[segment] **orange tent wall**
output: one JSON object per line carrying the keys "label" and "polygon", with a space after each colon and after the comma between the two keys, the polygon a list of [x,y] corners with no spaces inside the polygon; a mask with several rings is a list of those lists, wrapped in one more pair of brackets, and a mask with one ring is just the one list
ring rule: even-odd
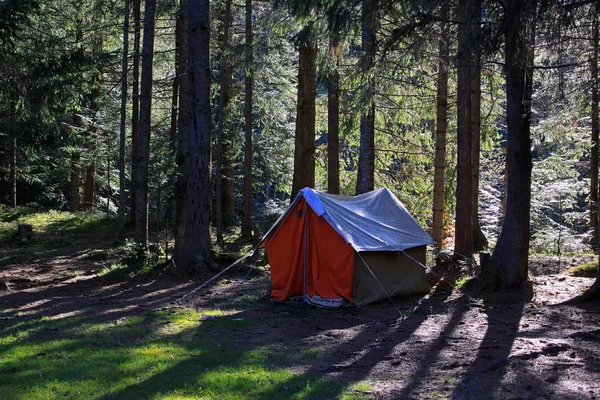
{"label": "orange tent wall", "polygon": [[279,228],[275,231],[274,236],[267,238],[267,254],[271,268],[272,288],[272,298],[276,300],[284,300],[290,297],[304,295],[304,240],[305,226],[307,230],[307,250],[308,257],[306,291],[309,296],[317,295],[323,298],[344,298],[352,302],[352,292],[354,272],[354,250],[330,225],[323,217],[317,216],[304,199],[300,199]]}

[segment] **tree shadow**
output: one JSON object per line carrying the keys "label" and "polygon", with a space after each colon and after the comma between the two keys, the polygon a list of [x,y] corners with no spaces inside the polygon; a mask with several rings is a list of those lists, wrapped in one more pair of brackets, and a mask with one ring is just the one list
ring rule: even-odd
{"label": "tree shadow", "polygon": [[528,297],[523,295],[521,291],[509,291],[496,294],[486,294],[483,301],[485,306],[484,311],[487,318],[487,328],[484,336],[480,343],[477,355],[463,374],[452,395],[453,398],[477,399],[484,397],[489,398],[505,398],[507,394],[501,384],[505,374],[507,361],[519,332],[520,323],[523,315],[525,304],[529,301]]}

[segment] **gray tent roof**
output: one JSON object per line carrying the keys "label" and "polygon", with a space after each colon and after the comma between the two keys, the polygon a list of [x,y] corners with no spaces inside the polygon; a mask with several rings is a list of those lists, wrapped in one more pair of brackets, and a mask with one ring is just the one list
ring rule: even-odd
{"label": "gray tent roof", "polygon": [[334,195],[308,188],[304,188],[298,194],[290,206],[263,238],[263,243],[273,230],[281,224],[300,198],[304,198],[316,214],[325,218],[336,231],[357,251],[399,251],[436,242],[428,235],[389,189],[383,188],[355,196]]}

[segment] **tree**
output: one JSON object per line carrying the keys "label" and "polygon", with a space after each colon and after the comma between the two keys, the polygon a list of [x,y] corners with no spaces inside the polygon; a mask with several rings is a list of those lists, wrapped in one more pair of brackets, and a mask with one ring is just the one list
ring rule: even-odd
{"label": "tree", "polygon": [[131,129],[131,145],[132,149],[131,154],[131,190],[130,194],[131,200],[131,218],[135,224],[136,218],[138,160],[139,116],[140,106],[139,96],[140,62],[141,26],[141,0],[133,0],[134,35],[132,77],[133,75],[132,88],[132,106]]}
{"label": "tree", "polygon": [[190,88],[189,76],[187,72],[188,68],[189,55],[188,31],[188,0],[181,0],[177,17],[176,46],[179,50],[178,60],[176,73],[179,81],[179,95],[177,149],[176,157],[177,171],[177,176],[175,184],[176,213],[175,222],[175,241],[174,258],[178,259],[183,247],[185,236],[187,176],[188,162],[188,137],[190,114]]}
{"label": "tree", "polygon": [[[87,156],[87,163],[85,167],[86,175],[84,187],[84,209],[87,211],[93,210],[94,205],[96,178],[96,152],[97,138],[100,132],[98,126],[97,115],[100,109],[98,101],[100,96],[101,86],[101,70],[96,70],[93,75],[92,80],[91,101],[90,108],[94,114],[92,121],[92,128],[86,138]],[[95,36],[93,47],[94,57],[99,57],[103,51],[103,39],[100,33]]]}
{"label": "tree", "polygon": [[506,151],[507,163],[507,191],[506,214],[500,235],[493,253],[491,263],[498,271],[501,282],[505,287],[514,287],[527,280],[530,221],[531,189],[531,171],[532,165],[530,132],[534,45],[535,41],[536,8],[537,0],[510,0],[505,3],[505,22],[504,26],[505,54],[507,128],[507,147]]}
{"label": "tree", "polygon": [[129,41],[130,0],[125,0],[124,9],[123,38],[123,45],[121,79],[121,102],[119,150],[119,239],[124,240],[126,235],[125,228],[125,184],[126,152],[126,133],[127,111],[127,79],[128,73]]}
{"label": "tree", "polygon": [[316,62],[317,50],[313,43],[311,26],[310,24],[301,31],[299,35],[298,92],[295,139],[293,184],[291,198],[294,199],[297,193],[305,187],[314,187],[315,179],[315,129],[316,107]]}
{"label": "tree", "polygon": [[433,217],[433,238],[437,243],[438,247],[442,247],[443,239],[445,191],[446,149],[447,115],[448,103],[448,79],[449,63],[450,59],[449,54],[450,24],[447,22],[449,14],[449,4],[446,2],[443,6],[440,17],[443,21],[441,24],[439,44],[439,56],[437,85],[436,132],[434,182]]}
{"label": "tree", "polygon": [[[76,149],[71,154],[71,166],[70,189],[70,211],[75,212],[79,210],[79,201],[80,203],[79,195],[81,168],[81,154],[78,148],[80,146],[77,139],[75,145]],[[75,130],[75,136],[78,136],[78,129],[83,129],[83,119],[81,115],[77,113],[73,113],[73,123]]]}
{"label": "tree", "polygon": [[245,47],[244,45],[245,85],[244,118],[244,139],[243,188],[243,209],[241,233],[242,237],[250,237],[252,233],[252,132],[253,118],[252,114],[253,104],[253,59],[253,43],[252,20],[252,0],[246,0],[245,7]]}
{"label": "tree", "polygon": [[155,22],[156,0],[146,0],[145,6],[144,23],[144,32],[142,54],[142,67],[140,91],[140,110],[137,165],[135,232],[135,240],[145,248],[148,246],[148,173],[150,146],[152,103],[153,66],[154,50],[154,30]]}
{"label": "tree", "polygon": [[189,98],[188,143],[188,156],[185,231],[182,248],[178,255],[178,264],[182,265],[189,270],[197,270],[210,266],[211,259],[210,252],[210,152],[211,140],[211,116],[210,93],[211,78],[210,71],[210,35],[209,0],[189,0],[188,13],[188,27],[189,61],[187,70],[189,89]]}
{"label": "tree", "polygon": [[328,130],[327,153],[328,166],[327,170],[328,184],[328,192],[334,194],[340,194],[339,169],[339,132],[340,106],[339,99],[340,89],[339,80],[340,54],[339,32],[336,28],[332,28],[329,39],[329,63],[330,69],[328,79]]}
{"label": "tree", "polygon": [[230,90],[227,86],[228,81],[227,73],[230,72],[227,66],[228,63],[227,58],[229,35],[229,29],[231,9],[231,0],[225,0],[225,7],[223,19],[222,47],[221,53],[219,77],[219,84],[220,88],[218,108],[217,148],[216,155],[216,190],[215,213],[215,222],[217,233],[217,243],[223,243],[223,163],[225,146],[224,146],[225,113],[226,107],[230,96],[229,92]]}
{"label": "tree", "polygon": [[471,257],[473,250],[473,202],[472,141],[473,136],[471,120],[472,116],[471,93],[471,64],[472,60],[471,53],[471,31],[470,26],[472,22],[473,0],[459,0],[458,5],[459,24],[458,31],[457,82],[458,86],[457,93],[457,168],[455,234],[455,257],[462,258]]}
{"label": "tree", "polygon": [[17,208],[17,151],[18,153],[17,138],[19,129],[17,105],[18,107],[18,98],[17,94],[13,92],[10,96],[10,102],[9,143],[10,158],[9,163],[10,164],[9,169],[10,203],[10,207]]}
{"label": "tree", "polygon": [[598,184],[598,156],[599,124],[598,105],[599,101],[598,78],[598,17],[596,12],[592,18],[592,35],[593,47],[592,56],[590,60],[591,96],[591,136],[590,185],[590,227],[592,231],[592,247],[597,248],[600,239],[598,226],[599,222],[598,203],[598,193],[599,189]]}
{"label": "tree", "polygon": [[376,31],[378,0],[362,0],[361,28],[362,48],[362,54],[360,64],[360,70],[363,79],[366,79],[365,86],[365,109],[361,117],[360,126],[360,148],[358,166],[358,171],[356,189],[356,194],[364,193],[374,189],[375,155],[375,80],[372,69],[375,60],[376,50]]}
{"label": "tree", "polygon": [[474,0],[473,21],[471,28],[472,45],[471,54],[472,58],[471,67],[471,121],[472,149],[471,153],[472,159],[471,165],[472,171],[472,204],[473,250],[477,252],[483,250],[488,244],[487,239],[482,231],[479,220],[479,186],[480,164],[481,140],[481,53],[482,49],[481,36],[481,22],[482,0]]}
{"label": "tree", "polygon": [[[592,167],[592,178],[596,180],[597,186],[598,162],[598,140],[600,127],[599,124],[599,100],[598,61],[600,40],[599,33],[598,13],[600,12],[600,7],[597,2],[593,8],[592,29],[593,52],[590,60],[591,80],[592,85],[591,106],[592,122],[591,126],[592,130],[592,150],[595,146],[595,156],[592,151],[592,166],[595,162],[595,169]],[[583,295],[583,300],[591,300],[600,298],[600,257],[598,258],[597,275],[594,283]],[[596,209],[596,213],[592,212],[592,218],[598,218],[597,204],[592,203],[592,210]],[[595,239],[598,240],[598,222],[595,221],[596,234]],[[597,251],[600,252],[600,247],[596,241],[594,244],[597,248]],[[598,188],[592,186],[592,190],[598,190]],[[599,198],[596,196],[596,202]]]}

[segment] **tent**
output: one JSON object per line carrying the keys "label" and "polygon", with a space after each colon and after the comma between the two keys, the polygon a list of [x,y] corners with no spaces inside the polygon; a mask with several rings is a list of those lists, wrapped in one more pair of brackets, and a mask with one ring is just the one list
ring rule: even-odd
{"label": "tent", "polygon": [[356,196],[334,195],[307,188],[300,191],[289,207],[262,239],[258,247],[265,248],[271,268],[272,290],[271,295],[274,300],[284,300],[295,297],[301,297],[314,304],[336,306],[346,303],[363,305],[382,300],[388,296],[407,295],[428,292],[430,288],[425,278],[426,245],[435,243],[390,191],[384,188]]}

